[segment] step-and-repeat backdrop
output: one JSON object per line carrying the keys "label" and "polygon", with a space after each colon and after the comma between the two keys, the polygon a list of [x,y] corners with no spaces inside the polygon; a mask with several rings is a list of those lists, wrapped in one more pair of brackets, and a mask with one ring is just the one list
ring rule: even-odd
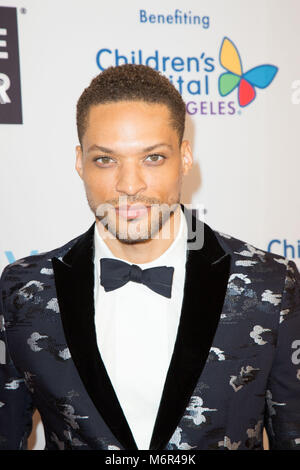
{"label": "step-and-repeat backdrop", "polygon": [[[187,123],[186,136],[191,142],[194,155],[194,167],[183,183],[182,202],[196,207],[199,216],[215,229],[249,242],[262,249],[287,256],[300,266],[300,169],[299,146],[300,112],[300,78],[299,33],[300,0],[254,0],[247,2],[236,0],[164,0],[135,0],[102,2],[98,0],[0,0],[0,203],[1,207],[0,256],[0,271],[9,263],[24,256],[53,249],[85,231],[93,221],[81,181],[75,171],[75,147],[78,143],[75,122],[75,110],[77,99],[93,77],[110,66],[127,63],[146,64],[163,72],[182,94],[187,106]],[[43,448],[44,438],[40,423],[32,438],[34,449]]]}

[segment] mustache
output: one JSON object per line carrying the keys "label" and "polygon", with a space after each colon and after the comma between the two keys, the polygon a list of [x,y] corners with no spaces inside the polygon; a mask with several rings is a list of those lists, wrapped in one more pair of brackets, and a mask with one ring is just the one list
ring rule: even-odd
{"label": "mustache", "polygon": [[161,200],[156,198],[138,197],[126,197],[122,196],[124,197],[115,198],[107,200],[104,204],[108,204],[113,206],[114,207],[119,206],[120,202],[122,201],[127,203],[128,204],[136,204],[136,203],[145,205],[162,204]]}
{"label": "mustache", "polygon": [[95,214],[98,220],[102,220],[103,218],[108,217],[111,209],[115,210],[117,207],[130,205],[133,204],[138,204],[157,208],[159,212],[159,216],[162,217],[162,214],[166,214],[169,213],[169,216],[173,214],[177,208],[180,202],[174,202],[169,204],[165,202],[161,202],[158,198],[134,197],[121,197],[118,199],[116,198],[110,199],[98,205],[96,211],[95,209]]}

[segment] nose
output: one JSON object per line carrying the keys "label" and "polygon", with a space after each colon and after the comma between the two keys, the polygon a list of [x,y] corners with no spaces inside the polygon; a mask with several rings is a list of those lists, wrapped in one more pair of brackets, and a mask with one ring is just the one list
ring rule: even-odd
{"label": "nose", "polygon": [[132,196],[137,194],[141,191],[146,189],[147,186],[142,174],[142,170],[136,166],[138,165],[133,162],[125,164],[119,169],[119,172],[116,186],[116,190],[120,193]]}

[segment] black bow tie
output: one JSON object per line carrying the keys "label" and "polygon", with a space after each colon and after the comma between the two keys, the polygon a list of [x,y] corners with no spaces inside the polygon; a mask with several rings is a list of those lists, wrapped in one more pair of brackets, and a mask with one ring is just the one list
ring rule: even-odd
{"label": "black bow tie", "polygon": [[124,285],[130,280],[135,282],[142,283],[154,291],[166,297],[171,298],[172,279],[173,277],[174,267],[163,266],[150,268],[144,270],[134,264],[129,264],[126,262],[111,258],[102,258],[100,261],[101,274],[100,276],[101,280],[100,282],[106,291],[111,291]]}

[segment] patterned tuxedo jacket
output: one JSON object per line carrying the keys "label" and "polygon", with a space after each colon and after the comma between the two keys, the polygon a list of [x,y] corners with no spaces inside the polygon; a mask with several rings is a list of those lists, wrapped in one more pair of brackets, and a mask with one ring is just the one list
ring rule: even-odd
{"label": "patterned tuxedo jacket", "polygon": [[[150,450],[226,450],[262,450],[262,431],[266,427],[271,449],[300,449],[300,276],[294,262],[259,249],[237,239],[213,230],[208,225],[191,216],[197,230],[204,230],[204,245],[196,250],[188,250],[182,310],[175,344],[150,444]],[[26,449],[33,411],[38,408],[45,429],[46,450],[133,450],[137,447],[98,350],[94,322],[94,305],[93,224],[87,232],[53,251],[24,258],[6,266],[1,277],[0,344],[0,449]]]}

